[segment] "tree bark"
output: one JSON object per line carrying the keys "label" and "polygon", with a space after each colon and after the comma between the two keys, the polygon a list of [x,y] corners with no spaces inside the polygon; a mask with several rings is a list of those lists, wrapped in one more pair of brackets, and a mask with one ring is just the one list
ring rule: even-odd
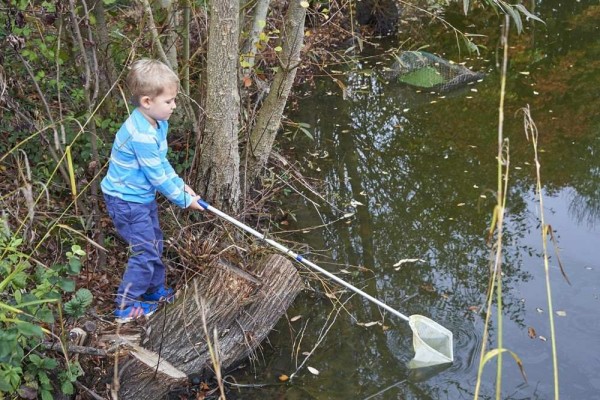
{"label": "tree bark", "polygon": [[252,130],[246,150],[247,167],[245,180],[247,187],[252,187],[266,163],[270,154],[280,123],[283,112],[285,106],[300,63],[300,52],[303,46],[304,28],[306,9],[300,0],[292,0],[289,5],[288,11],[286,15],[280,66],[272,84],[269,94],[266,99],[258,114],[256,124]]}
{"label": "tree bark", "polygon": [[163,8],[166,15],[165,25],[166,31],[164,39],[164,45],[165,53],[169,61],[171,67],[174,71],[178,72],[178,62],[176,42],[177,42],[177,16],[178,10],[173,4],[173,0],[161,0],[160,7]]}
{"label": "tree bark", "polygon": [[[220,368],[225,368],[254,355],[254,351],[265,338],[304,286],[291,260],[279,255],[271,255],[249,271],[243,271],[234,266],[223,263],[209,268],[202,276],[195,279],[187,290],[178,294],[175,304],[164,307],[152,316],[144,330],[146,335],[141,341],[142,345],[132,344],[129,357],[119,360],[119,396],[120,400],[149,398],[158,399],[163,398],[169,390],[184,385],[190,374],[201,373],[209,369],[214,370],[206,338],[208,333],[213,348],[219,348]],[[215,328],[218,335],[218,347],[212,342]],[[204,330],[204,320],[208,329]]]}
{"label": "tree bark", "polygon": [[200,169],[199,180],[196,185],[199,193],[209,202],[226,211],[238,211],[240,195],[239,160],[238,143],[240,104],[237,75],[239,62],[238,44],[239,36],[239,5],[238,1],[216,0],[210,2],[209,41],[207,59],[207,91],[205,132],[197,144],[197,152]]}

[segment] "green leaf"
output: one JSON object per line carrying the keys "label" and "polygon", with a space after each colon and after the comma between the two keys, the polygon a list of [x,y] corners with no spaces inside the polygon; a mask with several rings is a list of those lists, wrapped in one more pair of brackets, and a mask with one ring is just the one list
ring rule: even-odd
{"label": "green leaf", "polygon": [[545,24],[545,22],[541,19],[535,15],[530,12],[523,4],[516,4],[515,7],[529,19],[533,19],[534,20]]}
{"label": "green leaf", "polygon": [[29,359],[33,364],[39,368],[42,363],[42,358],[36,354],[30,354]]}
{"label": "green leaf", "polygon": [[83,288],[78,290],[74,296],[68,302],[64,304],[64,309],[67,314],[75,317],[79,317],[83,315],[85,311],[91,304],[93,300],[93,294],[87,289]]}
{"label": "green leaf", "polygon": [[75,244],[71,246],[72,252],[75,256],[81,257],[86,255],[85,251],[83,250],[82,249],[80,245]]}
{"label": "green leaf", "polygon": [[61,390],[63,394],[70,395],[74,393],[74,389],[73,385],[70,381],[66,380],[67,381],[63,381],[61,385]]}
{"label": "green leaf", "polygon": [[50,380],[46,372],[42,370],[38,372],[38,377],[40,384],[44,387],[51,385],[50,384]]}
{"label": "green leaf", "polygon": [[54,399],[52,393],[48,390],[41,390],[41,396],[42,400],[52,400]]}
{"label": "green leaf", "polygon": [[27,322],[23,321],[19,321],[16,325],[18,331],[23,335],[29,337],[36,336],[41,337],[43,336],[43,332],[41,327],[37,325]]}
{"label": "green leaf", "polygon": [[75,283],[74,281],[70,279],[63,278],[59,280],[58,284],[61,289],[67,292],[73,292],[75,289]]}
{"label": "green leaf", "polygon": [[469,53],[474,53],[479,54],[479,50],[477,46],[473,41],[468,38],[463,36],[463,39]]}
{"label": "green leaf", "polygon": [[55,322],[55,318],[53,312],[49,309],[45,307],[40,309],[39,309],[35,315],[40,321],[46,323],[51,324]]}
{"label": "green leaf", "polygon": [[4,358],[13,355],[15,351],[18,346],[17,337],[16,333],[10,333],[6,332],[0,332],[0,358]]}
{"label": "green leaf", "polygon": [[22,369],[19,367],[14,367],[10,365],[5,365],[4,369],[0,369],[0,393],[11,393],[17,388],[20,383],[22,374]]}
{"label": "green leaf", "polygon": [[305,133],[306,136],[312,140],[314,140],[314,137],[308,130],[301,126],[299,126],[299,129],[304,133]]}
{"label": "green leaf", "polygon": [[[44,357],[46,358],[40,358],[38,355],[37,359],[39,359],[34,363],[39,369],[44,370],[52,370],[56,368],[58,364],[56,360],[52,358]],[[31,356],[30,354],[30,358],[31,360]],[[40,375],[42,374],[40,371]]]}
{"label": "green leaf", "polygon": [[499,3],[504,7],[502,7],[506,14],[508,14],[514,22],[518,33],[521,33],[523,29],[523,26],[521,18],[519,13],[510,5],[503,2]]}
{"label": "green leaf", "polygon": [[78,258],[74,257],[69,260],[69,273],[75,275],[79,274],[81,271],[81,262]]}

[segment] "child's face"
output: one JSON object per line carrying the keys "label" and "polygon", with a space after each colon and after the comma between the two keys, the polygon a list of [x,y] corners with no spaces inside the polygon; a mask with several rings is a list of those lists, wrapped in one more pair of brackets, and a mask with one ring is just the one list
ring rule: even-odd
{"label": "child's face", "polygon": [[175,100],[178,90],[177,85],[170,85],[159,95],[154,97],[144,96],[140,99],[140,110],[151,123],[156,127],[156,121],[167,121],[170,117],[176,107]]}

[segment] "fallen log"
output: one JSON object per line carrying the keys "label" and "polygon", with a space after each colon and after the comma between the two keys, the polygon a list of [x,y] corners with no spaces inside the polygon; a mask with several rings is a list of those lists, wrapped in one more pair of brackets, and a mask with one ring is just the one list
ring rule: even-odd
{"label": "fallen log", "polygon": [[[225,263],[210,268],[191,282],[186,289],[180,292],[174,304],[162,307],[148,322],[139,344],[131,344],[129,354],[118,361],[118,381],[113,382],[121,400],[134,399],[161,399],[172,389],[186,385],[189,374],[201,374],[214,369],[207,341],[207,331],[213,348],[218,348],[220,368],[224,369],[253,356],[255,351],[303,288],[303,284],[295,267],[289,259],[279,255],[272,255],[246,271]],[[218,343],[214,343],[215,331]]]}

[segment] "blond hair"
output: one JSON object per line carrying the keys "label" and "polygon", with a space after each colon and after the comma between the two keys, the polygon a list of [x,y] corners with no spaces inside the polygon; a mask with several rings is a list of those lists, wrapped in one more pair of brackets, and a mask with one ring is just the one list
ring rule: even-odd
{"label": "blond hair", "polygon": [[141,97],[146,96],[152,97],[159,96],[168,87],[175,85],[178,89],[179,83],[179,79],[175,73],[165,64],[157,60],[147,59],[141,59],[136,61],[131,65],[130,70],[126,78],[126,83],[131,93],[131,100],[134,106],[139,106]]}

